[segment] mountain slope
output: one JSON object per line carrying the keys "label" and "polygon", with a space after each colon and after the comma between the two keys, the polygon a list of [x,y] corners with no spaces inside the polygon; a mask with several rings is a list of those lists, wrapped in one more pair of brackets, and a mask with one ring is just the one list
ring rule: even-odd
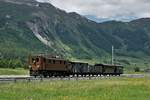
{"label": "mountain slope", "polygon": [[1,0],[0,3],[0,49],[1,55],[5,57],[11,57],[16,58],[20,57],[22,58],[27,56],[28,54],[33,53],[45,52],[46,48],[49,47],[49,52],[53,53],[57,53],[69,58],[87,59],[100,58],[110,55],[111,51],[111,46],[114,45],[116,50],[115,51],[118,56],[131,56],[135,57],[148,56],[150,55],[150,18],[136,20],[129,22],[120,22],[112,21],[101,23],[97,23],[89,20],[84,17],[79,15],[76,13],[67,13],[55,7],[50,4],[44,3],[39,3],[33,0]]}
{"label": "mountain slope", "polygon": [[[101,29],[103,29],[103,30],[111,35],[115,36],[116,38],[120,39],[120,41],[122,44],[124,51],[126,51],[130,52],[130,51],[135,53],[137,52],[141,52],[147,54],[145,55],[149,55],[150,53],[150,49],[149,51],[150,45],[150,34],[149,36],[150,30],[150,19],[148,18],[142,18],[144,19],[135,20],[127,23],[117,22],[109,22],[101,24]],[[106,30],[106,28],[109,28],[109,30]]]}

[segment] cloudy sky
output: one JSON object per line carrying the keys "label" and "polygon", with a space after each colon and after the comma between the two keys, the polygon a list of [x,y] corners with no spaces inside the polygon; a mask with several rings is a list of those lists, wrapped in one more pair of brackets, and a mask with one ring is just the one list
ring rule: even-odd
{"label": "cloudy sky", "polygon": [[82,15],[85,15],[92,19],[99,19],[120,20],[127,21],[136,18],[150,17],[150,0],[36,0],[38,1],[45,2],[49,2],[55,6],[68,12],[76,12]]}

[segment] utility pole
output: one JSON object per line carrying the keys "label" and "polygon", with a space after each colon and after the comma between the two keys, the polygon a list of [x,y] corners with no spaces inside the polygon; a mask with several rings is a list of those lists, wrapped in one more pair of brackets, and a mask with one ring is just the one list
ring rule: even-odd
{"label": "utility pole", "polygon": [[48,40],[47,38],[47,42],[46,51],[46,57],[48,57]]}
{"label": "utility pole", "polygon": [[112,65],[114,65],[114,46],[112,44]]}
{"label": "utility pole", "polygon": [[46,40],[46,46],[45,53],[45,57],[48,57],[48,53],[49,43],[48,45],[49,41],[48,37],[43,38]]}

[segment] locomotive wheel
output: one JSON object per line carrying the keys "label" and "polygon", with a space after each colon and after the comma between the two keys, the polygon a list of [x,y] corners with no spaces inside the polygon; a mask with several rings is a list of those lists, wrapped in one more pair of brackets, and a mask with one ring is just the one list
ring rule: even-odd
{"label": "locomotive wheel", "polygon": [[46,77],[47,79],[47,75],[43,75],[45,79]]}
{"label": "locomotive wheel", "polygon": [[50,77],[54,76],[50,73],[47,75]]}
{"label": "locomotive wheel", "polygon": [[38,75],[34,75],[34,78],[38,77],[36,76]]}

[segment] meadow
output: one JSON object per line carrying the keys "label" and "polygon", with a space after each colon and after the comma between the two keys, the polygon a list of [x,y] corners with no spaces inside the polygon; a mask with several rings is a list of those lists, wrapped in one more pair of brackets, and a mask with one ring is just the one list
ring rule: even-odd
{"label": "meadow", "polygon": [[94,80],[61,80],[41,81],[43,82],[37,81],[33,81],[29,82],[25,81],[24,82],[8,83],[0,83],[0,100],[48,100],[150,100],[150,79],[149,77],[143,78],[129,78],[121,77],[117,77],[115,78],[104,79]]}
{"label": "meadow", "polygon": [[14,69],[10,68],[0,68],[0,75],[28,75],[29,74],[29,70],[28,69],[18,68]]}

